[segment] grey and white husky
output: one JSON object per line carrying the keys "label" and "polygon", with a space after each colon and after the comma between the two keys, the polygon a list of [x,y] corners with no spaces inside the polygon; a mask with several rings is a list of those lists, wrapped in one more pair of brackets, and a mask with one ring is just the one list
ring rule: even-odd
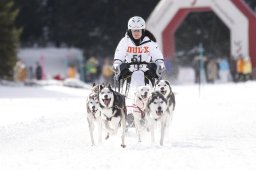
{"label": "grey and white husky", "polygon": [[150,129],[151,135],[151,142],[154,143],[155,141],[155,133],[156,125],[159,121],[161,124],[161,130],[160,145],[163,145],[164,138],[165,134],[166,126],[169,120],[169,117],[170,115],[167,110],[168,110],[167,101],[165,97],[159,92],[153,92],[149,98],[147,104],[147,109],[146,107],[147,112],[147,116],[146,116],[149,129]]}
{"label": "grey and white husky", "polygon": [[151,90],[149,86],[140,86],[139,88],[138,86],[136,93],[135,92],[135,97],[133,107],[133,111],[132,113],[134,118],[134,122],[136,130],[137,135],[138,137],[138,141],[141,142],[141,133],[146,127],[145,112],[148,99],[150,95],[150,92]]}
{"label": "grey and white husky", "polygon": [[157,91],[161,93],[166,98],[168,107],[168,111],[170,112],[174,111],[175,107],[175,98],[174,94],[170,85],[170,82],[166,80],[160,80],[156,82],[154,89],[154,91]]}
{"label": "grey and white husky", "polygon": [[90,134],[91,140],[92,145],[95,145],[93,132],[95,128],[95,124],[97,124],[98,128],[98,142],[101,143],[102,141],[102,125],[101,116],[100,107],[99,103],[98,94],[93,91],[92,91],[87,98],[86,104],[87,106],[87,119],[89,127]]}
{"label": "grey and white husky", "polygon": [[103,86],[105,85],[100,85],[99,90],[99,99],[101,111],[101,115],[104,127],[107,131],[107,134],[106,139],[108,138],[110,134],[116,134],[121,124],[122,129],[122,133],[121,140],[122,141],[121,146],[123,147],[127,146],[125,144],[125,138],[126,122],[126,118],[127,114],[126,109],[125,96],[113,90],[110,85],[107,87]]}

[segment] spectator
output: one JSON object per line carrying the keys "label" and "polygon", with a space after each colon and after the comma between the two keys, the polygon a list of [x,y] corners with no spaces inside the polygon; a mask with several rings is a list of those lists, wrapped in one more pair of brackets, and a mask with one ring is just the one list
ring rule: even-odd
{"label": "spectator", "polygon": [[235,56],[231,56],[229,62],[230,71],[233,82],[237,82],[237,74],[236,65],[236,61],[234,57]]}
{"label": "spectator", "polygon": [[106,84],[112,84],[112,80],[113,72],[111,63],[109,59],[107,58],[106,57],[102,70],[102,80],[100,80]]}
{"label": "spectator", "polygon": [[247,81],[252,79],[252,65],[249,57],[245,58],[244,59],[243,65],[244,63],[243,69],[244,81]]}
{"label": "spectator", "polygon": [[42,68],[39,62],[37,62],[36,65],[37,65],[36,68],[36,75],[35,73],[36,76],[37,81],[38,80],[42,80]]}
{"label": "spectator", "polygon": [[218,76],[218,66],[216,61],[217,60],[212,58],[210,59],[209,60],[206,66],[206,70],[208,83],[214,83]]}
{"label": "spectator", "polygon": [[67,78],[76,78],[77,74],[77,73],[76,69],[74,65],[70,65],[68,69],[67,76]]}
{"label": "spectator", "polygon": [[24,63],[19,59],[16,63],[16,64],[14,68],[14,81],[19,82],[24,82],[26,78],[27,74],[26,67]]}
{"label": "spectator", "polygon": [[198,55],[194,57],[193,63],[193,67],[195,71],[195,83],[204,82],[206,80],[204,66],[206,59],[205,57],[202,57],[202,60],[201,57]]}
{"label": "spectator", "polygon": [[229,64],[226,57],[221,57],[219,60],[219,71],[220,81],[224,83],[227,82],[228,82],[229,78],[229,71],[230,73],[229,68]]}
{"label": "spectator", "polygon": [[90,57],[86,64],[86,79],[87,81],[91,82],[95,81],[97,73],[97,70],[98,62],[95,57],[91,56],[93,57]]}
{"label": "spectator", "polygon": [[239,81],[243,81],[244,80],[244,76],[243,72],[244,68],[243,69],[244,65],[244,62],[243,57],[244,56],[240,55],[237,60],[236,64],[237,76],[237,80]]}
{"label": "spectator", "polygon": [[20,72],[21,62],[19,58],[15,65],[14,69],[14,73],[13,78],[15,82],[18,82],[19,72]]}
{"label": "spectator", "polygon": [[28,68],[28,79],[31,80],[34,78],[33,68],[34,67],[30,66]]}

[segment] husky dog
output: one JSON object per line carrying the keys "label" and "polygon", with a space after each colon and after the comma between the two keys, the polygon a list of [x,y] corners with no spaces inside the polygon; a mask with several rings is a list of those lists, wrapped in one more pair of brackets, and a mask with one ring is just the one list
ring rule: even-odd
{"label": "husky dog", "polygon": [[93,83],[91,91],[98,94],[98,92],[99,94],[100,84]]}
{"label": "husky dog", "polygon": [[160,145],[163,145],[164,138],[166,126],[168,122],[170,114],[169,114],[167,110],[168,110],[167,101],[165,97],[159,92],[153,92],[149,98],[147,104],[146,111],[147,109],[147,118],[148,126],[151,132],[151,142],[154,143],[155,139],[154,132],[156,127],[156,123],[159,122],[161,122],[161,134]]}
{"label": "husky dog", "polygon": [[175,101],[175,97],[169,82],[166,80],[160,80],[158,81],[157,81],[155,85],[154,90],[159,92],[166,98],[168,107],[168,112],[171,113],[172,113],[173,110],[174,112],[176,102]]}
{"label": "husky dog", "polygon": [[148,98],[150,94],[150,87],[148,86],[140,86],[137,90],[135,94],[135,98],[133,108],[133,113],[132,113],[134,118],[134,122],[136,130],[136,132],[138,136],[138,141],[141,142],[141,133],[143,129],[141,128],[145,127],[145,111]]}
{"label": "husky dog", "polygon": [[125,96],[119,93],[112,90],[111,86],[105,87],[104,85],[100,85],[99,90],[99,99],[101,110],[101,115],[103,123],[104,126],[108,133],[107,134],[106,139],[108,139],[110,133],[111,134],[116,134],[120,125],[122,126],[122,138],[121,136],[122,142],[121,147],[125,147],[125,138],[126,122],[126,118],[127,114],[126,109]]}
{"label": "husky dog", "polygon": [[86,106],[87,104],[87,119],[89,127],[90,134],[91,140],[92,145],[95,145],[94,140],[93,133],[95,126],[94,124],[96,123],[98,126],[98,142],[101,143],[102,139],[102,127],[101,118],[100,107],[98,98],[98,94],[94,92],[90,93],[87,99]]}

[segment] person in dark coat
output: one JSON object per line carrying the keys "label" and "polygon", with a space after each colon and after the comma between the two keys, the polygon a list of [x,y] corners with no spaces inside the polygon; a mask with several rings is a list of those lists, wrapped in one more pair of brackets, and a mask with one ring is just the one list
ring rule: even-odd
{"label": "person in dark coat", "polygon": [[36,75],[36,79],[39,80],[43,79],[42,78],[42,69],[41,65],[37,62],[36,70],[36,74],[34,75]]}

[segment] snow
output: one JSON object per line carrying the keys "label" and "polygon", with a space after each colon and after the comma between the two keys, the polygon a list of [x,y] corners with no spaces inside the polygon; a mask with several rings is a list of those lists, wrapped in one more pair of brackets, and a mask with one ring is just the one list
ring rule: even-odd
{"label": "snow", "polygon": [[87,89],[66,87],[57,85],[52,85],[32,87],[16,86],[0,86],[0,169],[9,170],[47,169],[62,170],[79,169],[93,170],[104,169],[125,170],[136,169],[140,170],[145,169],[149,170],[160,169],[201,170],[215,170],[219,169],[226,170],[256,170],[256,165],[255,161],[256,153],[256,82],[245,82],[247,83],[206,85],[199,86],[195,85],[176,85],[172,87],[175,92],[177,104],[172,123],[163,146],[159,145],[158,140],[152,145],[149,140],[150,135],[146,132],[139,144],[134,129],[129,129],[126,139],[127,148],[120,148],[121,141],[120,135],[112,136],[101,144],[91,145],[86,117],[85,99],[89,92]]}

